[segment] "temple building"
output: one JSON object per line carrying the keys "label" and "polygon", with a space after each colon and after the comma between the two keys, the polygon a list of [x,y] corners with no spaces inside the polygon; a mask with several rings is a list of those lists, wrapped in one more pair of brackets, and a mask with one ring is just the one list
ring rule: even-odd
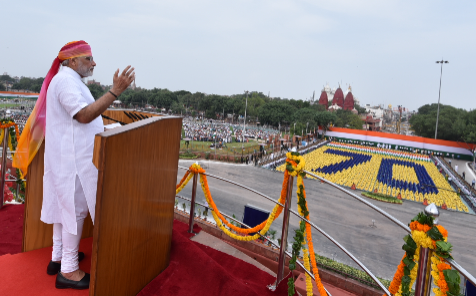
{"label": "temple building", "polygon": [[336,105],[342,108],[344,107],[344,95],[342,90],[339,86],[336,91],[333,98],[332,103],[332,105]]}
{"label": "temple building", "polygon": [[326,91],[324,90],[322,90],[319,100],[318,104],[324,106],[327,111],[328,109],[328,95]]}
{"label": "temple building", "polygon": [[353,110],[354,108],[354,99],[352,93],[351,88],[349,85],[348,91],[345,97],[343,105],[343,109],[346,110]]}
{"label": "temple building", "polygon": [[311,104],[317,103],[326,107],[326,110],[329,110],[329,106],[334,105],[338,105],[341,109],[353,111],[355,104],[360,105],[358,98],[353,95],[352,90],[350,84],[345,94],[339,84],[338,88],[331,88],[327,82],[322,90],[318,101],[314,101],[314,97],[311,98]]}

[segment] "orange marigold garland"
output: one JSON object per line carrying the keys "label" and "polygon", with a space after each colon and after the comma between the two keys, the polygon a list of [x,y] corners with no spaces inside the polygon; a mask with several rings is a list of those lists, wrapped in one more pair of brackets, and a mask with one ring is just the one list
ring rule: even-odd
{"label": "orange marigold garland", "polygon": [[[442,225],[434,225],[434,218],[428,216],[423,213],[419,213],[411,222],[409,226],[411,230],[411,239],[417,245],[418,249],[421,247],[429,248],[433,250],[431,258],[431,273],[433,277],[434,283],[437,287],[433,289],[435,296],[447,296],[448,291],[450,295],[459,295],[459,286],[460,278],[458,272],[451,270],[451,266],[446,263],[446,259],[451,258],[450,254],[452,246],[447,242],[448,232]],[[402,279],[405,268],[410,267],[404,262],[409,263],[404,256],[390,285],[389,290],[392,294],[399,296],[409,294],[409,287],[402,288]],[[412,264],[411,272],[414,273],[419,261],[415,260],[415,264]],[[408,250],[404,244],[404,248],[408,254]],[[404,238],[408,239],[409,235]]]}
{"label": "orange marigold garland", "polygon": [[190,173],[191,172],[187,171],[186,172],[183,177],[179,183],[179,184],[176,185],[176,189],[178,189],[183,183],[187,178]]}
{"label": "orange marigold garland", "polygon": [[389,287],[389,292],[393,294],[394,295],[398,292],[401,284],[402,278],[404,275],[404,269],[405,265],[403,262],[406,256],[406,254],[405,254],[402,259],[399,265],[398,264],[397,270]]}
{"label": "orange marigold garland", "polygon": [[[263,229],[267,223],[269,218],[253,228],[245,229],[238,227],[228,222],[224,216],[220,212],[216,206],[212,198],[209,188],[206,176],[202,175],[205,190],[206,190],[205,194],[210,198],[209,204],[213,210],[223,223],[230,228],[235,231],[242,234],[248,234],[257,232]],[[289,177],[285,173],[285,177],[283,181],[283,187],[279,201],[282,205],[284,202],[286,197],[287,187],[287,181]],[[276,205],[273,211],[277,211],[273,221],[279,216],[282,211],[282,207],[280,205]]]}
{"label": "orange marigold garland", "polygon": [[[189,169],[185,174],[181,180],[176,186],[176,194],[178,194],[186,185],[193,176],[195,174],[200,174],[201,176],[202,189],[204,193],[209,200],[209,204],[218,218],[227,226],[233,230],[243,235],[259,232],[268,224],[268,220],[271,219],[273,221],[279,216],[282,211],[282,207],[277,204],[273,210],[274,216],[270,215],[267,220],[264,221],[260,224],[255,227],[248,229],[244,229],[236,226],[228,222],[225,217],[221,214],[213,200],[212,196],[210,192],[207,179],[205,174],[205,170],[196,163],[191,165]],[[286,198],[289,175],[285,173],[280,197],[278,201],[283,204]]]}

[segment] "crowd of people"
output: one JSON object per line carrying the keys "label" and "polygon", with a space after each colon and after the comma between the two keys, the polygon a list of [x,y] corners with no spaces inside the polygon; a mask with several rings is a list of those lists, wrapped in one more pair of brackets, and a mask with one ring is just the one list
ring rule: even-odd
{"label": "crowd of people", "polygon": [[183,128],[185,133],[185,137],[194,141],[213,141],[220,142],[226,145],[226,143],[246,141],[249,139],[262,140],[267,140],[272,136],[279,134],[277,130],[266,128],[251,126],[247,126],[243,134],[244,126],[236,125],[213,120],[196,120],[189,118],[184,118],[183,123]]}
{"label": "crowd of people", "polygon": [[188,138],[194,141],[213,141],[225,143],[229,143],[232,141],[233,133],[233,126],[216,122],[212,120],[196,121],[185,118],[183,121],[183,129],[185,134],[185,138]]}
{"label": "crowd of people", "polygon": [[[30,100],[26,99],[18,99],[11,104],[11,100],[4,101],[9,105],[8,108],[2,108],[0,111],[2,118],[11,117],[18,126],[20,134],[21,134],[28,119],[34,107],[35,101]],[[11,106],[14,104],[16,106]]]}
{"label": "crowd of people", "polygon": [[[244,138],[250,138],[258,140],[267,140],[272,136],[278,135],[279,131],[277,130],[266,128],[252,126],[248,126],[245,131],[244,134]],[[237,126],[235,129],[235,137],[237,142],[240,142],[243,137],[243,126]]]}

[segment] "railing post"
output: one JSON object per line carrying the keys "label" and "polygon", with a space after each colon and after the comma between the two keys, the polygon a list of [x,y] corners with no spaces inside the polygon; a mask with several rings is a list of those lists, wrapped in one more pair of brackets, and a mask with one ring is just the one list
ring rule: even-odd
{"label": "railing post", "polygon": [[293,188],[293,178],[294,177],[290,176],[288,181],[287,188],[287,193],[283,215],[283,221],[280,250],[278,265],[278,270],[276,280],[274,284],[268,286],[269,290],[275,291],[278,285],[282,280],[285,276],[284,277],[285,261],[286,257],[285,256],[285,252],[287,248],[287,240],[290,214],[289,209],[291,208],[291,204]]}
{"label": "railing post", "polygon": [[[431,291],[431,284],[432,280],[431,271],[431,258],[433,251],[428,248],[422,248],[421,246],[420,250],[418,268],[417,277],[415,287],[415,296],[429,296]],[[434,217],[434,224],[438,224],[439,211],[434,202],[425,208],[425,215]]]}
{"label": "railing post", "polygon": [[4,136],[3,143],[2,148],[3,146],[2,155],[1,174],[0,192],[1,190],[0,198],[1,196],[0,203],[0,210],[3,206],[4,202],[4,192],[5,182],[6,162],[7,157],[8,137],[8,128],[4,128]]}
{"label": "railing post", "polygon": [[195,208],[196,191],[197,187],[197,177],[198,173],[195,173],[193,177],[192,195],[191,202],[190,210],[189,225],[189,233],[193,233],[194,212]]}

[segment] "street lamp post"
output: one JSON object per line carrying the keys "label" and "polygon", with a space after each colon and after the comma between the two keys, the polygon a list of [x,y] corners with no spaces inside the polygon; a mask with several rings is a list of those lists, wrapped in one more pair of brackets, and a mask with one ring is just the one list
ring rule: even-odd
{"label": "street lamp post", "polygon": [[437,131],[438,127],[439,113],[440,102],[441,90],[442,70],[442,67],[444,63],[448,63],[448,61],[444,61],[443,59],[440,61],[436,61],[436,63],[441,63],[440,81],[439,92],[438,107],[437,112],[437,116],[435,132],[435,139],[437,139]]}
{"label": "street lamp post", "polygon": [[246,100],[245,111],[244,122],[244,126],[242,136],[242,151],[243,153],[244,145],[244,136],[246,128],[246,117],[247,103],[248,95],[248,91],[245,91],[246,95]]}

